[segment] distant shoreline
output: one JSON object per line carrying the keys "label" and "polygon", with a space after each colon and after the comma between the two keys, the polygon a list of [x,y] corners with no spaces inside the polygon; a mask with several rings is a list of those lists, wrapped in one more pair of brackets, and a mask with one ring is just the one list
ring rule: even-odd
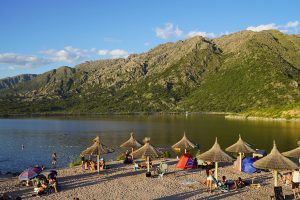
{"label": "distant shoreline", "polygon": [[300,121],[300,118],[278,118],[266,117],[252,116],[248,116],[240,114],[228,114],[230,115],[225,115],[225,119],[234,120],[244,120],[261,121],[287,121],[296,122]]}
{"label": "distant shoreline", "polygon": [[105,112],[101,113],[35,113],[27,114],[29,113],[19,114],[0,114],[0,118],[19,117],[44,117],[63,116],[111,116],[122,116],[122,115],[126,116],[138,115],[136,116],[149,115],[191,115],[200,114],[219,115],[227,115],[232,114],[234,113],[224,112]]}
{"label": "distant shoreline", "polygon": [[185,116],[192,115],[224,115],[224,118],[230,120],[241,120],[262,121],[291,121],[296,122],[300,121],[300,118],[294,118],[272,117],[265,117],[255,116],[229,112],[104,112],[100,113],[34,113],[28,114],[30,113],[18,114],[0,114],[0,118],[4,119],[5,118],[14,118],[35,117],[74,117],[79,116],[77,117],[84,116],[141,116],[162,115],[187,115]]}

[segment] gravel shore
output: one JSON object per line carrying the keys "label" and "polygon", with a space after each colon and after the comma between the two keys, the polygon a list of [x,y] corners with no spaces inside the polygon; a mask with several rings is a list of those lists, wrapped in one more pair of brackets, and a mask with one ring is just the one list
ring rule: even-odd
{"label": "gravel shore", "polygon": [[[269,199],[273,192],[273,180],[271,172],[263,172],[250,175],[236,171],[231,165],[224,166],[219,168],[219,180],[224,174],[228,179],[235,180],[239,177],[251,182],[254,178],[254,183],[258,183],[262,186],[260,188],[246,187],[239,190],[227,192],[215,191],[211,193],[208,192],[206,186],[202,183],[206,178],[205,170],[195,169],[185,171],[175,168],[177,161],[172,158],[166,161],[169,165],[169,172],[162,177],[154,176],[148,179],[145,175],[145,170],[134,171],[132,165],[125,165],[115,162],[110,164],[110,168],[99,173],[88,171],[84,171],[79,167],[59,169],[58,172],[59,173],[58,180],[61,186],[61,191],[58,193],[54,193],[40,197],[33,197],[33,187],[18,186],[17,178],[10,175],[0,175],[0,194],[6,192],[13,197],[20,196],[24,199],[52,199],[57,200],[78,198],[81,200],[106,199],[198,199]],[[283,185],[283,190],[288,199],[293,199],[291,187]],[[191,184],[185,184],[191,182],[195,182]],[[160,161],[153,162],[158,164]]]}

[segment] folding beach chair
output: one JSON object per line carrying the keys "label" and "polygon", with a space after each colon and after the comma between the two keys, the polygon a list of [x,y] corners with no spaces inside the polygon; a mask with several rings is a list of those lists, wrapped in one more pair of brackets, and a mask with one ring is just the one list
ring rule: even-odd
{"label": "folding beach chair", "polygon": [[168,172],[168,164],[164,163],[162,163],[158,169],[158,173],[159,177],[163,177],[164,174]]}

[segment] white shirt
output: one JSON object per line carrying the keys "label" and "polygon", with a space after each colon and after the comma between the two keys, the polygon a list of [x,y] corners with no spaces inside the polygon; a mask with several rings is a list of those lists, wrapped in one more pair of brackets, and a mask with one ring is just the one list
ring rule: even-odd
{"label": "white shirt", "polygon": [[295,183],[299,183],[300,181],[300,175],[299,171],[294,171],[293,174],[292,181]]}

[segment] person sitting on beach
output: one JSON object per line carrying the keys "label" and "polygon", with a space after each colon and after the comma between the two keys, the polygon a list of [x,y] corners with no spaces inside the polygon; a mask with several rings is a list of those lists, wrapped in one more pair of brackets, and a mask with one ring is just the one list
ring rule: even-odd
{"label": "person sitting on beach", "polygon": [[87,170],[89,170],[90,169],[90,165],[89,161],[85,161],[84,165],[84,169]]}
{"label": "person sitting on beach", "polygon": [[283,184],[287,185],[291,185],[292,183],[292,172],[289,172],[285,175],[280,176],[282,177],[282,180]]}
{"label": "person sitting on beach", "polygon": [[105,160],[102,158],[101,157],[99,164],[100,170],[104,170],[105,168]]}
{"label": "person sitting on beach", "polygon": [[130,152],[127,150],[124,157],[124,162],[122,163],[127,164],[132,164],[133,163],[132,158],[130,155]]}
{"label": "person sitting on beach", "polygon": [[238,177],[238,180],[234,183],[236,183],[236,187],[238,188],[242,188],[246,186],[246,182],[244,181],[243,181],[241,177]]}
{"label": "person sitting on beach", "polygon": [[54,189],[54,190],[57,194],[58,190],[57,185],[57,181],[56,177],[50,177],[48,181],[49,181],[49,187],[50,189]]}
{"label": "person sitting on beach", "polygon": [[32,182],[30,180],[26,180],[26,185],[27,187],[32,186]]}
{"label": "person sitting on beach", "polygon": [[134,166],[134,170],[136,171],[140,169],[141,169],[141,165],[135,162],[133,162]]}
{"label": "person sitting on beach", "polygon": [[39,195],[45,194],[47,187],[48,189],[48,184],[45,182],[39,182],[36,189],[35,187],[34,189],[35,193],[36,191],[38,196]]}
{"label": "person sitting on beach", "polygon": [[226,176],[222,176],[222,184],[226,186],[228,190],[232,190],[236,189],[236,185],[234,181],[230,180],[227,180]]}
{"label": "person sitting on beach", "polygon": [[92,171],[97,170],[97,162],[93,161],[90,161],[90,166]]}

